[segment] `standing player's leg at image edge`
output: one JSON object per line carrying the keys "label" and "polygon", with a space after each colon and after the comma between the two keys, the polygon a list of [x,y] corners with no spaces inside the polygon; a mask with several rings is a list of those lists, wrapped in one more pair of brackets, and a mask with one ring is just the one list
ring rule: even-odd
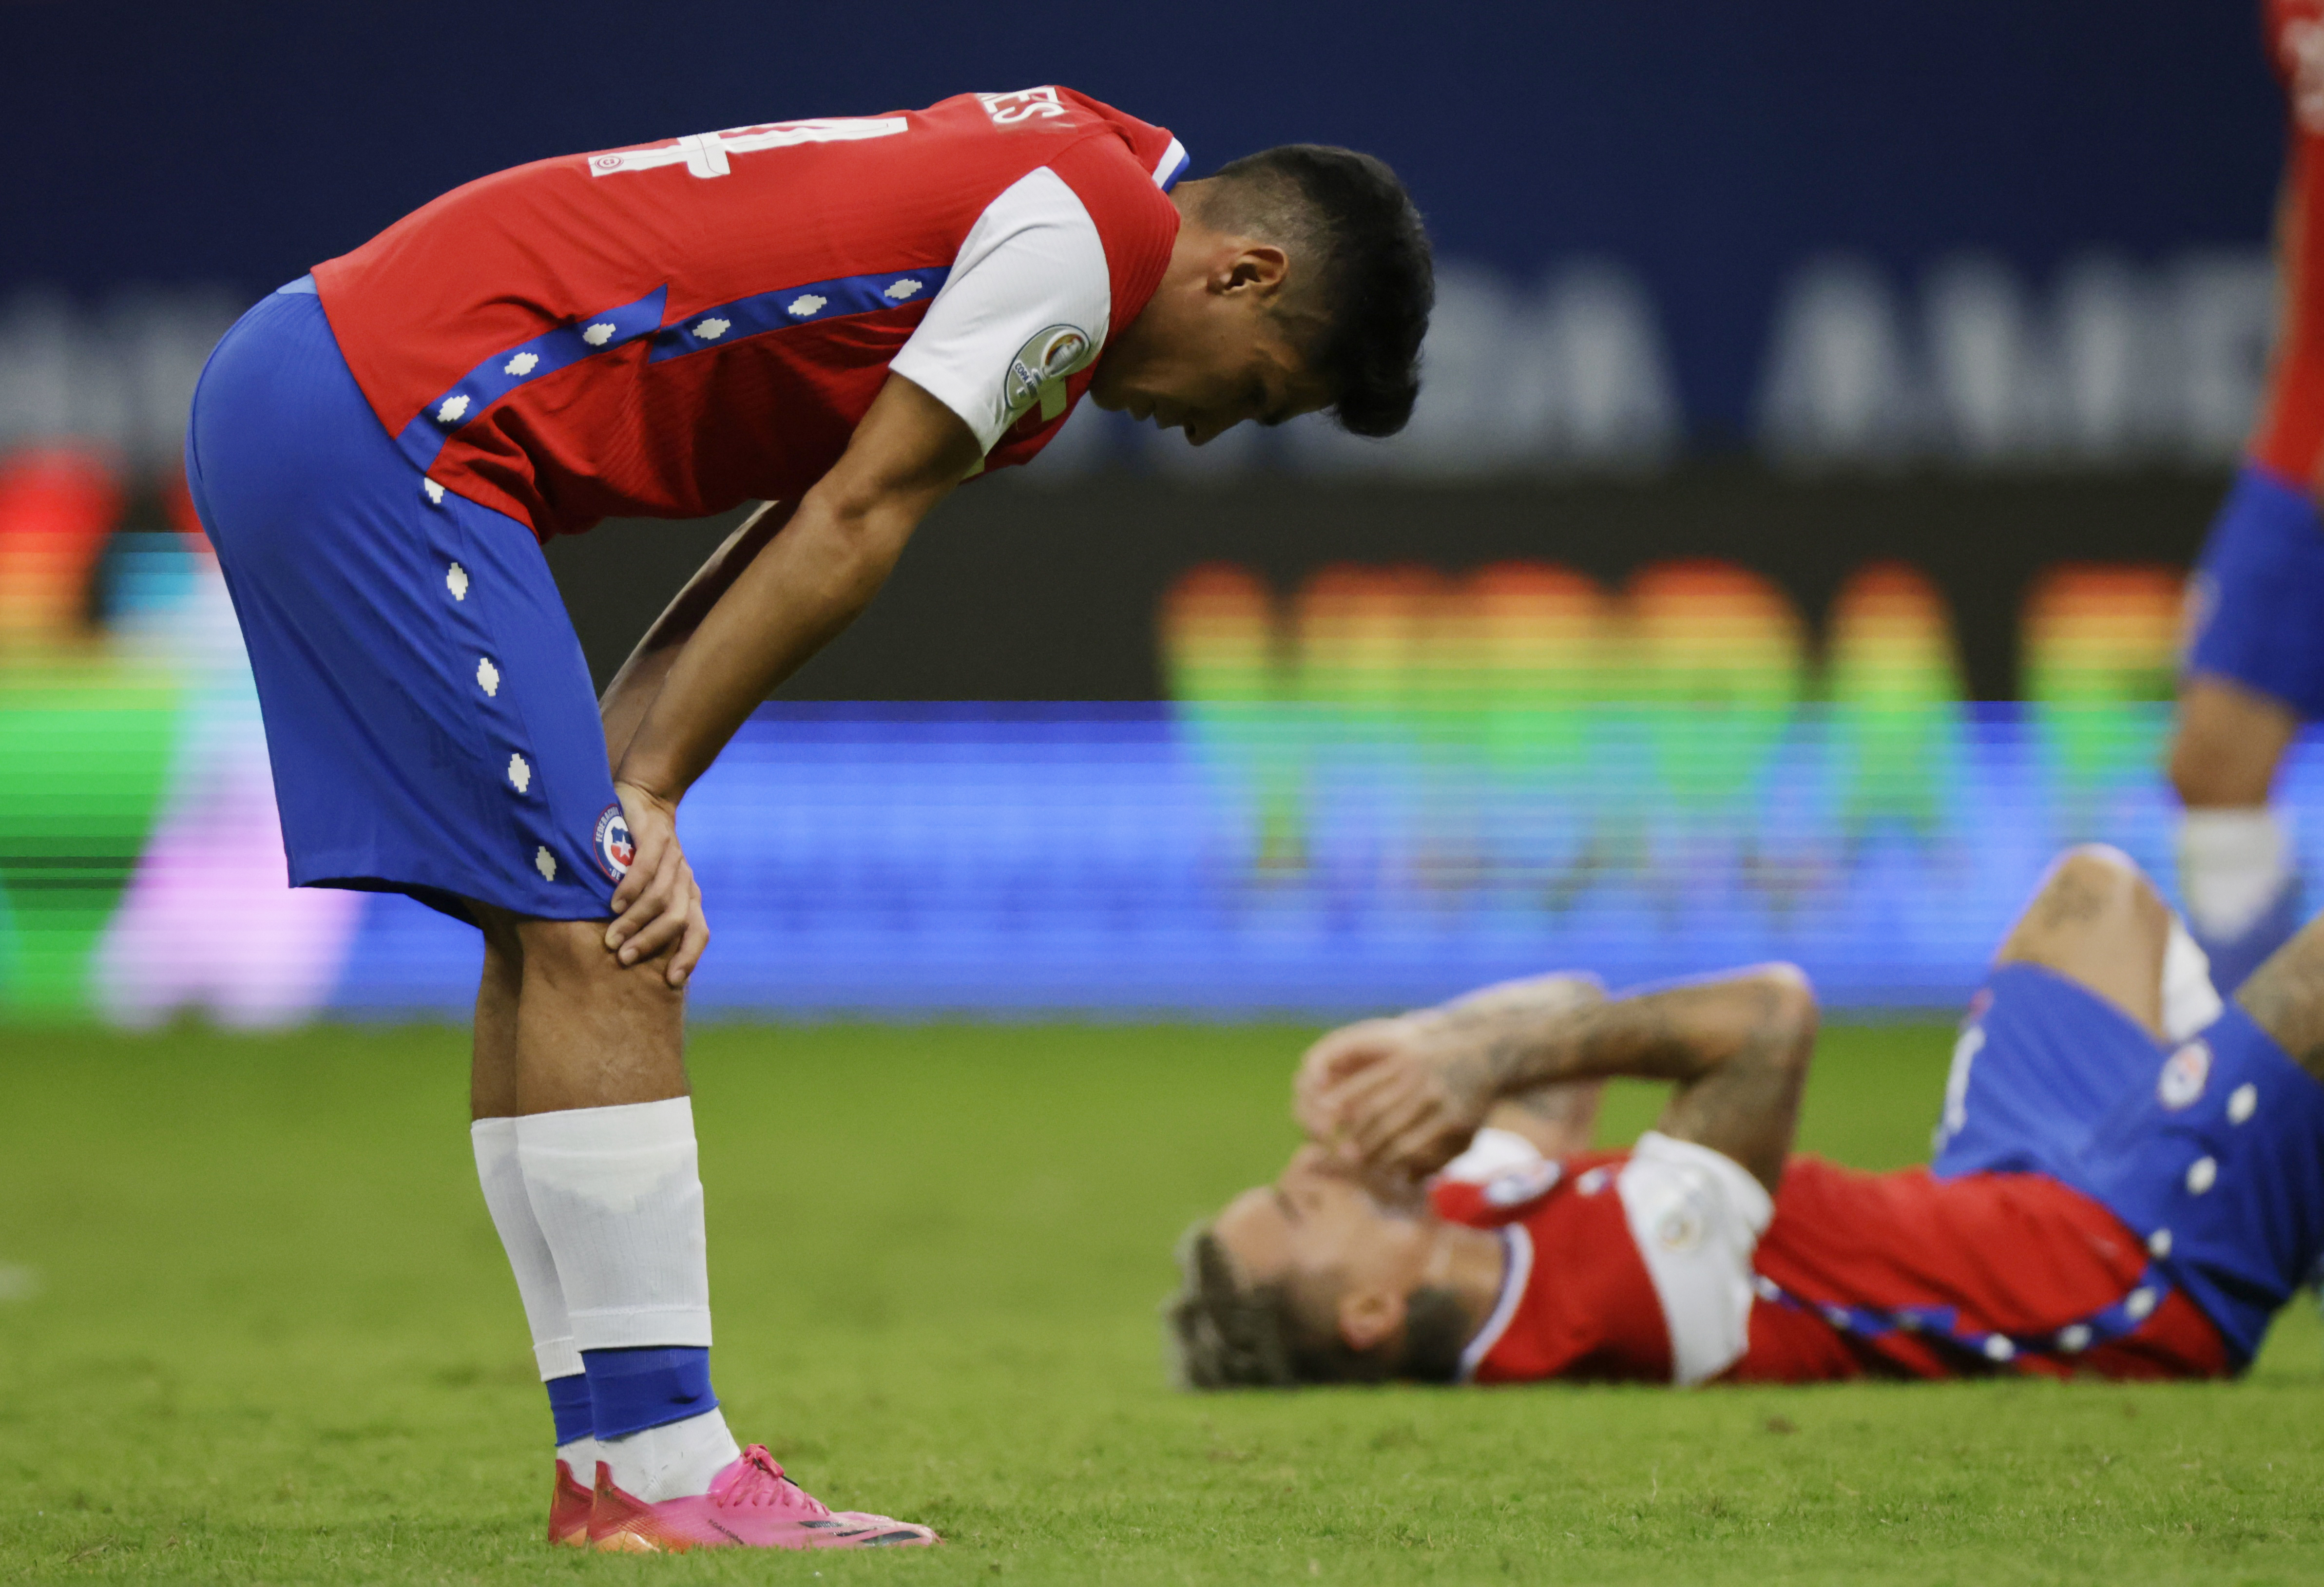
{"label": "standing player's leg at image edge", "polygon": [[2292,47],[2291,7],[2269,7],[2271,52],[2292,91],[2289,147],[2275,227],[2281,318],[2264,407],[2237,478],[2214,521],[2190,586],[2187,651],[2168,769],[2184,808],[2177,843],[2180,890],[2190,928],[2210,959],[2216,985],[2230,993],[2298,929],[2305,913],[2293,833],[2284,813],[2270,801],[2282,760],[2302,722],[2324,716],[2324,523],[2317,500],[2324,483],[2324,95],[2299,91],[2302,56]]}

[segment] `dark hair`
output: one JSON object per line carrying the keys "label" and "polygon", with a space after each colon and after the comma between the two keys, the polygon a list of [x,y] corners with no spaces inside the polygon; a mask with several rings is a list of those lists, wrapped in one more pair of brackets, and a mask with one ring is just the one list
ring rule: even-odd
{"label": "dark hair", "polygon": [[1465,1315],[1452,1291],[1437,1288],[1418,1289],[1409,1296],[1403,1351],[1354,1351],[1333,1330],[1311,1328],[1301,1321],[1286,1286],[1277,1283],[1242,1287],[1216,1236],[1204,1225],[1191,1230],[1179,1249],[1184,1287],[1165,1308],[1178,1379],[1185,1387],[1205,1389],[1241,1387],[1292,1387],[1311,1383],[1379,1382],[1392,1379],[1449,1383],[1456,1378],[1469,1330]]}
{"label": "dark hair", "polygon": [[1325,328],[1303,352],[1334,393],[1333,411],[1343,428],[1360,436],[1381,437],[1397,433],[1408,420],[1420,387],[1419,355],[1434,301],[1432,252],[1423,220],[1394,171],[1378,159],[1343,148],[1293,143],[1231,161],[1209,179],[1220,185],[1203,198],[1206,217],[1296,247],[1301,266],[1314,261],[1314,303]]}

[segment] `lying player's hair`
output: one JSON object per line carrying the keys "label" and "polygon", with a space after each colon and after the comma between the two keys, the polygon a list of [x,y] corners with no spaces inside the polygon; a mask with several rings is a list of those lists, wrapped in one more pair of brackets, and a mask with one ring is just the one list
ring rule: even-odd
{"label": "lying player's hair", "polygon": [[1283,1283],[1241,1286],[1223,1249],[1207,1225],[1191,1229],[1179,1248],[1184,1287],[1165,1308],[1178,1379],[1184,1387],[1204,1389],[1331,1383],[1374,1383],[1394,1379],[1449,1383],[1456,1378],[1469,1328],[1457,1297],[1446,1288],[1422,1288],[1410,1295],[1402,1352],[1353,1350],[1333,1329],[1309,1327],[1299,1317],[1293,1296]]}
{"label": "lying player's hair", "polygon": [[1420,388],[1419,355],[1434,300],[1432,252],[1421,217],[1394,171],[1375,157],[1325,145],[1292,144],[1262,151],[1223,165],[1206,183],[1201,210],[1206,223],[1279,244],[1295,252],[1299,269],[1313,268],[1312,296],[1304,300],[1323,326],[1300,350],[1334,393],[1333,412],[1343,428],[1360,436],[1395,435],[1407,422]]}

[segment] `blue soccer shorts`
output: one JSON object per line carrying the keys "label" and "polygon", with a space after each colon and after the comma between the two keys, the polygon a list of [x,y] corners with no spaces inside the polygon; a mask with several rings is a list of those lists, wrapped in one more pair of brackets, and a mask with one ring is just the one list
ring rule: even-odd
{"label": "blue soccer shorts", "polygon": [[2324,718],[2324,520],[2312,495],[2254,466],[2244,466],[2214,521],[2196,567],[2191,593],[2186,674],[2218,676],[2286,703],[2303,719]]}
{"label": "blue soccer shorts", "polygon": [[466,900],[544,918],[603,918],[629,852],[586,664],[539,545],[527,525],[435,487],[403,457],[371,410],[340,352],[310,280],[263,299],[234,327],[209,359],[195,395],[186,450],[189,487],[225,575],[255,674],[292,884],[401,891],[465,918]]}
{"label": "blue soccer shorts", "polygon": [[2076,983],[2034,965],[1999,966],[1973,1002],[1954,1057],[1932,1170],[1941,1179],[1978,1172],[2040,1173],[2071,1186],[2106,1206],[2144,1240],[2155,1267],[2210,1317],[2239,1366],[2251,1361],[2271,1319],[2324,1253],[2324,1089],[2233,1004],[2201,1035],[2172,1049],[2161,1045],[2123,1010]]}

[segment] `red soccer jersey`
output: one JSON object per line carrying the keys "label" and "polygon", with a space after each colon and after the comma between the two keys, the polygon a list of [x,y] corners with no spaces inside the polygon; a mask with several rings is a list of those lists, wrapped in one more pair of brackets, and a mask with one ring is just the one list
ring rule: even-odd
{"label": "red soccer jersey", "polygon": [[[1725,1381],[1799,1381],[1868,1376],[1941,1377],[2000,1370],[2139,1378],[2217,1377],[2229,1370],[2225,1349],[2210,1321],[2152,1267],[2138,1240],[2104,1207],[2056,1181],[2032,1175],[1987,1175],[1938,1182],[1922,1169],[1870,1175],[1794,1153],[1748,1270],[1748,1348],[1738,1338],[1716,1370]],[[1481,1383],[1568,1377],[1673,1380],[1675,1350],[1722,1320],[1674,1313],[1649,1268],[1651,1234],[1616,1189],[1629,1153],[1523,1165],[1501,1158],[1476,1182],[1441,1178],[1431,1189],[1440,1216],[1506,1232],[1511,1252],[1499,1306],[1471,1347],[1471,1372]],[[1723,1307],[1724,1297],[1700,1294],[1688,1307]]]}
{"label": "red soccer jersey", "polygon": [[1503,1232],[1507,1264],[1499,1304],[1462,1363],[1470,1379],[1480,1383],[1522,1382],[1551,1378],[1669,1382],[1673,1375],[1673,1352],[1662,1309],[1613,1182],[1628,1153],[1598,1153],[1510,1171],[1478,1184],[1442,1177],[1431,1186],[1431,1198],[1441,1217]]}
{"label": "red soccer jersey", "polygon": [[2290,113],[2290,135],[2276,227],[2280,278],[2281,318],[2265,396],[2249,449],[2251,458],[2295,489],[2316,490],[2324,484],[2324,0],[2263,0],[2268,53],[2286,91]]}
{"label": "red soccer jersey", "polygon": [[1139,313],[1159,282],[1179,225],[1167,191],[1187,162],[1171,134],[1065,88],[1042,88],[1003,95],[963,95],[918,112],[748,127],[519,166],[456,189],[313,273],[337,341],[377,417],[433,484],[527,521],[540,538],[585,530],[607,515],[700,517],[758,498],[795,500],[835,463],[892,366],[961,414],[997,466],[1027,461],[1056,433],[1109,337]]}

